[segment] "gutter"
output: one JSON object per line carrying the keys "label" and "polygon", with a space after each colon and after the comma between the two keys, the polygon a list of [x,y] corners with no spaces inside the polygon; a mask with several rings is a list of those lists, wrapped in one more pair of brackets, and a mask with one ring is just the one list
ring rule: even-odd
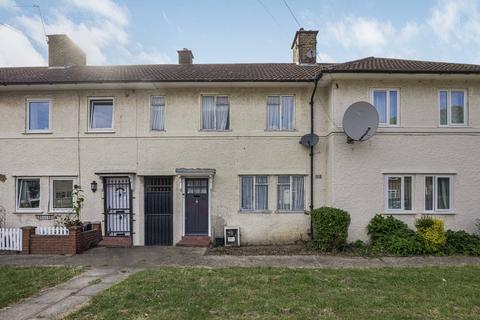
{"label": "gutter", "polygon": [[[314,207],[314,146],[311,146],[310,149],[310,193],[310,215],[312,214]],[[321,78],[323,74],[320,72],[313,81],[314,83],[314,87],[311,95],[310,102],[310,134],[314,134],[314,100],[318,85],[318,83]],[[310,216],[310,230],[311,236],[313,239],[313,230],[312,219]]]}

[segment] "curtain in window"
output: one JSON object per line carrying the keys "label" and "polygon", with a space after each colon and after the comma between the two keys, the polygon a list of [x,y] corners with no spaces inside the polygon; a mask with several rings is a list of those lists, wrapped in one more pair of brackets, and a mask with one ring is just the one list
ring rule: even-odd
{"label": "curtain in window", "polygon": [[454,124],[463,124],[464,122],[464,105],[465,107],[464,98],[464,92],[462,91],[452,91],[451,94],[451,123]]}
{"label": "curtain in window", "polygon": [[448,178],[444,178],[440,177],[438,178],[437,179],[437,208],[441,210],[446,210],[450,209],[450,179]]}
{"label": "curtain in window", "polygon": [[411,210],[412,208],[412,178],[413,177],[407,176],[405,177],[404,178],[404,210]]}
{"label": "curtain in window", "polygon": [[386,91],[374,91],[374,105],[376,108],[379,115],[379,122],[385,124],[387,123],[387,95]]}
{"label": "curtain in window", "polygon": [[267,129],[270,130],[279,130],[280,128],[280,97],[276,96],[269,96],[267,99]]}
{"label": "curtain in window", "polygon": [[433,202],[434,204],[433,197],[433,178],[432,176],[428,176],[426,177],[425,178],[425,209],[426,211],[430,211],[433,210]]}
{"label": "curtain in window", "polygon": [[205,129],[210,130],[215,129],[215,97],[213,96],[202,96],[202,129]]}
{"label": "curtain in window", "polygon": [[225,130],[229,129],[229,101],[227,96],[218,96],[216,99],[216,129],[219,130]]}
{"label": "curtain in window", "polygon": [[241,209],[246,210],[253,210],[254,206],[253,201],[253,197],[254,187],[253,180],[254,180],[253,176],[242,176],[241,179]]}
{"label": "curtain in window", "polygon": [[448,92],[446,91],[440,91],[440,102],[439,100],[440,106],[440,124],[443,125],[447,125],[448,123],[447,107],[448,103]]}
{"label": "curtain in window", "polygon": [[154,130],[161,130],[159,131],[165,130],[165,101],[164,97],[151,97],[151,129]]}
{"label": "curtain in window", "polygon": [[293,128],[294,114],[294,97],[292,96],[283,96],[282,99],[282,112],[281,129],[284,130],[292,130]]}
{"label": "curtain in window", "polygon": [[49,130],[49,102],[44,102],[30,102],[29,105],[29,130]]}
{"label": "curtain in window", "polygon": [[390,115],[389,124],[394,125],[398,124],[397,123],[397,114],[398,108],[397,104],[398,98],[398,92],[395,90],[393,90],[389,92],[389,101]]}
{"label": "curtain in window", "polygon": [[292,210],[304,210],[304,177],[302,176],[293,176],[292,179]]}
{"label": "curtain in window", "polygon": [[291,193],[290,184],[290,176],[278,176],[277,187],[277,209],[280,210],[291,210],[291,203],[290,198],[291,200],[290,191]]}
{"label": "curtain in window", "polygon": [[267,176],[256,176],[255,179],[255,209],[258,210],[267,210],[268,206],[268,189]]}

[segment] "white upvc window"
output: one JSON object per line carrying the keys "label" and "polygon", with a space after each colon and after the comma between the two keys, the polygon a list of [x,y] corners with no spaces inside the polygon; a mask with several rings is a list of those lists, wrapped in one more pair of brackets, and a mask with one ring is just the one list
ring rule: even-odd
{"label": "white upvc window", "polygon": [[290,131],[295,129],[295,96],[291,95],[284,96],[267,96],[267,130],[274,131]]}
{"label": "white upvc window", "polygon": [[88,130],[96,132],[109,132],[113,131],[114,125],[114,98],[89,98],[89,113]]}
{"label": "white upvc window", "polygon": [[151,126],[151,130],[156,131],[165,131],[165,97],[163,96],[151,96],[150,99],[150,104]]}
{"label": "white upvc window", "polygon": [[229,109],[229,97],[227,96],[201,95],[201,130],[221,131],[225,131],[230,129]]}
{"label": "white upvc window", "polygon": [[23,177],[21,178],[17,178],[16,183],[16,212],[41,212],[41,189],[40,178],[36,177]]}
{"label": "white upvc window", "polygon": [[467,91],[462,89],[440,89],[439,92],[439,120],[440,126],[467,126]]}
{"label": "white upvc window", "polygon": [[261,175],[257,176],[240,176],[241,190],[241,205],[240,207],[241,211],[263,211],[268,210],[268,176]]}
{"label": "white upvc window", "polygon": [[413,211],[414,180],[413,176],[407,175],[389,175],[385,177],[385,208],[387,212],[409,212]]}
{"label": "white upvc window", "polygon": [[453,212],[453,176],[447,176],[439,175],[437,176],[432,175],[430,176],[426,176],[424,181],[425,185],[425,206],[424,208],[425,212]]}
{"label": "white upvc window", "polygon": [[72,192],[74,188],[75,179],[71,177],[52,177],[50,180],[50,212],[64,212],[69,213],[73,212],[73,203]]}
{"label": "white upvc window", "polygon": [[304,176],[297,175],[293,176],[277,176],[277,210],[282,211],[303,211],[305,207],[304,190]]}
{"label": "white upvc window", "polygon": [[372,89],[372,103],[377,110],[379,117],[379,125],[384,126],[399,126],[399,89]]}
{"label": "white upvc window", "polygon": [[39,133],[50,132],[51,128],[51,100],[47,99],[28,99],[27,104],[26,131],[29,133]]}

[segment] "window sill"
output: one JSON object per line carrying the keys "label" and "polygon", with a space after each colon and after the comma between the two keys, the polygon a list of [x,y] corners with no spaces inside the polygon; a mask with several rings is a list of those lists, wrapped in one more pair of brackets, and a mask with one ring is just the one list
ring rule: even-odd
{"label": "window sill", "polygon": [[73,214],[73,212],[71,211],[49,211],[46,213],[52,215],[59,214]]}
{"label": "window sill", "polygon": [[199,132],[232,132],[232,130],[230,129],[224,130],[208,129],[200,129]]}
{"label": "window sill", "polygon": [[153,133],[164,133],[167,131],[165,129],[161,130],[151,129],[150,132]]}
{"label": "window sill", "polygon": [[45,213],[42,211],[38,211],[30,210],[32,211],[24,210],[16,210],[16,211],[12,213],[15,214],[34,214],[36,215]]}
{"label": "window sill", "polygon": [[304,210],[276,210],[275,213],[280,214],[306,214],[306,211]]}
{"label": "window sill", "polygon": [[408,211],[392,212],[387,211],[381,214],[384,215],[435,215],[433,216],[440,215],[453,215],[457,214],[453,211],[441,212],[412,212]]}
{"label": "window sill", "polygon": [[86,131],[83,133],[88,134],[113,134],[116,132],[113,130],[88,130],[90,131]]}
{"label": "window sill", "polygon": [[453,211],[433,211],[429,212],[424,212],[418,214],[427,215],[453,215],[457,214]]}
{"label": "window sill", "polygon": [[413,211],[386,211],[381,214],[386,215],[416,215],[421,214],[421,213]]}
{"label": "window sill", "polygon": [[49,130],[45,130],[43,131],[26,131],[21,133],[24,135],[30,135],[47,134],[53,134],[53,131]]}
{"label": "window sill", "polygon": [[270,210],[239,210],[238,213],[243,214],[270,214],[273,212]]}
{"label": "window sill", "polygon": [[296,129],[277,129],[279,130],[273,129],[266,129],[263,131],[268,132],[298,132],[298,130]]}

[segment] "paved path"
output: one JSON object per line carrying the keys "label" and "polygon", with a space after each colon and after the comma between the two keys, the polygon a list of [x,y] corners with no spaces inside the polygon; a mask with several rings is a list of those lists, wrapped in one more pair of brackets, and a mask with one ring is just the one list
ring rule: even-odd
{"label": "paved path", "polygon": [[91,297],[119,282],[138,270],[139,269],[123,269],[116,267],[114,268],[93,268],[66,282],[35,295],[23,301],[0,310],[0,319],[16,320],[31,319],[56,319],[79,308],[90,300]]}
{"label": "paved path", "polygon": [[263,266],[286,267],[373,267],[420,266],[435,265],[480,265],[480,257],[453,256],[445,257],[426,256],[422,257],[394,257],[372,258],[337,256],[307,255],[299,256],[214,256],[204,255],[205,249],[201,248],[167,247],[154,247],[114,248],[97,247],[82,254],[72,256],[50,255],[0,255],[0,264],[21,265],[62,265],[87,266],[104,268],[108,267],[125,268],[144,268],[158,266],[192,266],[225,267],[237,266],[244,267]]}

